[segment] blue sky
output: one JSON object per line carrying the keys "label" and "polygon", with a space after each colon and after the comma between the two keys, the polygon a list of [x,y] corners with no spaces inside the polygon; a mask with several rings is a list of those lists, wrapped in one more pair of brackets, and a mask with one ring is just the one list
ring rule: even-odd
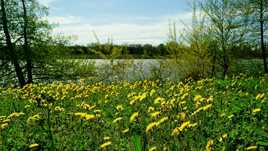
{"label": "blue sky", "polygon": [[108,38],[112,38],[114,43],[125,44],[142,43],[140,44],[150,43],[155,45],[166,42],[168,37],[169,21],[176,21],[178,32],[182,31],[184,25],[189,25],[191,22],[191,7],[189,3],[190,0],[38,0],[43,4],[49,7],[49,13],[48,20],[52,23],[59,24],[54,30],[54,34],[62,34],[74,37],[74,43],[79,44],[88,44],[96,41],[92,33],[94,31],[98,36],[102,42],[106,42]]}

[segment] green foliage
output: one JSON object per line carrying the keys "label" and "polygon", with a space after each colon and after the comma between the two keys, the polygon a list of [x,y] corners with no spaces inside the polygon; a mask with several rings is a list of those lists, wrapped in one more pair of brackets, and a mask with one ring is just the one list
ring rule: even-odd
{"label": "green foliage", "polygon": [[133,150],[138,151],[142,151],[141,137],[139,135],[135,135],[132,137],[132,141],[134,145],[134,147],[135,149]]}
{"label": "green foliage", "polygon": [[[186,79],[190,77],[195,78],[193,79],[198,79],[210,76],[212,68],[212,63],[213,57],[210,50],[212,45],[213,41],[211,34],[208,30],[208,25],[204,22],[204,18],[202,15],[199,22],[197,19],[195,24],[191,27],[187,27],[184,32],[188,34],[183,34],[178,38],[176,33],[175,23],[173,28],[174,28],[170,34],[171,40],[167,45],[167,49],[168,49],[174,63],[174,64],[180,72],[180,76],[182,79]],[[180,39],[179,42],[177,39]],[[189,44],[189,46],[186,45]]]}
{"label": "green foliage", "polygon": [[211,79],[204,79],[197,81],[188,80],[184,83],[177,83],[166,81],[139,81],[131,83],[123,82],[108,84],[101,83],[89,84],[82,80],[78,83],[65,83],[55,82],[51,84],[40,84],[28,85],[22,89],[0,89],[1,108],[0,113],[0,120],[1,132],[0,146],[2,150],[19,150],[26,149],[37,144],[39,148],[47,150],[137,150],[222,150],[245,150],[256,147],[260,150],[266,150],[268,137],[267,128],[268,113],[267,104],[268,81],[267,77],[249,77],[245,75],[241,75],[221,80]]}

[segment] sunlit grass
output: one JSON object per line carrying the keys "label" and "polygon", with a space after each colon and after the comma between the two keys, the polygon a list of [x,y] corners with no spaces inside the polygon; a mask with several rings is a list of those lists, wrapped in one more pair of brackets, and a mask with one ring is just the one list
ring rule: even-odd
{"label": "sunlit grass", "polygon": [[82,80],[77,83],[67,83],[55,82],[51,84],[32,84],[20,89],[9,88],[0,90],[1,107],[0,114],[1,138],[0,145],[2,150],[36,149],[59,150],[138,150],[142,149],[149,150],[251,150],[258,148],[262,150],[267,149],[268,135],[268,102],[268,77],[255,78],[241,75],[223,80],[207,79],[196,81],[189,80],[183,83],[152,81],[123,82],[107,84],[103,83],[89,84]]}

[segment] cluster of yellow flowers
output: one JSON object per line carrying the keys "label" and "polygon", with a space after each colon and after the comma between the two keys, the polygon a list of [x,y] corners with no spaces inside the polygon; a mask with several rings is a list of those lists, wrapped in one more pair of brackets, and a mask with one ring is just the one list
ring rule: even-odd
{"label": "cluster of yellow flowers", "polygon": [[265,93],[260,93],[262,94],[258,94],[256,97],[256,100],[261,101],[265,98]]}
{"label": "cluster of yellow flowers", "polygon": [[79,104],[80,108],[90,111],[89,110],[95,109],[94,108],[97,106],[95,105],[90,105],[84,102],[82,102],[80,106]]}
{"label": "cluster of yellow flowers", "polygon": [[130,95],[131,96],[130,98],[131,102],[130,100],[130,105],[134,105],[134,104],[142,101],[147,97],[147,93],[144,93],[140,94],[132,96]]}
{"label": "cluster of yellow flowers", "polygon": [[213,151],[213,149],[214,141],[211,139],[209,139],[206,146],[206,151]]}
{"label": "cluster of yellow flowers", "polygon": [[164,117],[159,120],[160,121],[150,123],[147,127],[146,129],[146,133],[148,133],[154,128],[156,128],[169,119],[168,117]]}
{"label": "cluster of yellow flowers", "polygon": [[25,115],[25,113],[21,112],[16,112],[12,113],[8,116],[0,116],[0,129],[1,131],[7,129],[11,123],[11,122],[16,120],[18,118]]}
{"label": "cluster of yellow flowers", "polygon": [[212,104],[208,104],[208,105],[198,108],[197,110],[192,113],[192,117],[193,116],[202,111],[205,111],[212,107]]}
{"label": "cluster of yellow flowers", "polygon": [[[204,79],[194,83],[194,85],[189,82],[183,83],[182,82],[175,84],[171,82],[162,83],[158,81],[139,81],[131,83],[127,82],[106,84],[104,83],[98,83],[90,85],[85,85],[84,80],[79,83],[70,83],[66,84],[59,82],[55,82],[51,84],[42,84],[38,85],[32,84],[26,86],[22,89],[14,89],[0,90],[4,93],[27,100],[30,100],[23,111],[32,115],[27,118],[27,124],[31,126],[36,126],[46,118],[46,114],[42,113],[42,109],[46,107],[55,119],[61,116],[66,116],[74,122],[79,122],[87,124],[101,131],[109,126],[109,130],[105,131],[105,138],[100,132],[101,141],[96,145],[100,149],[109,149],[115,146],[118,140],[113,136],[121,137],[130,136],[137,131],[142,135],[146,135],[149,144],[148,151],[164,150],[164,144],[159,145],[157,141],[163,135],[169,139],[183,138],[189,132],[195,131],[205,123],[205,118],[208,115],[219,114],[218,118],[226,119],[230,121],[236,114],[232,112],[223,112],[226,110],[217,110],[219,107],[218,95],[229,95],[224,91],[220,92],[214,91],[212,93],[203,86],[213,82],[208,79]],[[240,97],[250,97],[250,101],[260,104],[254,105],[247,109],[247,114],[252,117],[256,117],[261,113],[265,113],[266,109],[262,106],[267,98],[267,93],[251,94],[237,88],[235,92],[238,92]],[[210,137],[215,139],[209,139],[202,145],[207,151],[212,151],[218,143],[225,144],[229,134],[219,130],[215,137]],[[7,129],[13,121],[26,114],[21,112],[17,113],[16,112],[6,116],[0,116],[0,127],[1,131]],[[224,87],[234,88],[242,83],[235,79],[228,84],[224,85]],[[75,107],[70,111],[68,105],[62,105],[63,100],[70,101]],[[29,148],[38,148],[39,144],[31,144]],[[42,106],[35,111],[35,105]],[[255,146],[251,146],[246,149],[254,149]],[[113,133],[109,133],[110,138],[107,135],[108,131]],[[67,116],[76,117],[71,119]]]}
{"label": "cluster of yellow flowers", "polygon": [[199,124],[195,123],[191,123],[190,121],[185,121],[187,122],[184,122],[180,125],[182,126],[177,127],[173,130],[171,135],[173,136],[177,136],[181,134],[182,133],[184,129],[189,128],[195,127]]}
{"label": "cluster of yellow flowers", "polygon": [[64,112],[65,110],[65,109],[59,106],[56,106],[54,110],[56,111],[54,112]]}
{"label": "cluster of yellow flowers", "polygon": [[92,114],[83,113],[81,112],[76,112],[78,113],[74,113],[74,116],[78,117],[82,120],[88,121],[92,121],[92,120],[96,119],[96,116]]}
{"label": "cluster of yellow flowers", "polygon": [[27,124],[33,126],[38,125],[41,120],[43,119],[41,115],[42,114],[37,114],[35,115],[34,115],[28,118],[27,120]]}

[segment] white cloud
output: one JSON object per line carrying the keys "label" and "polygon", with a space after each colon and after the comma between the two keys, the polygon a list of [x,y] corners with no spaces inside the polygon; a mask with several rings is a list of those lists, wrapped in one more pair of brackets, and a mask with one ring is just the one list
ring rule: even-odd
{"label": "white cloud", "polygon": [[68,17],[64,16],[66,17],[58,16],[54,16],[52,17],[48,17],[44,18],[47,19],[50,23],[54,24],[58,24],[62,26],[63,25],[69,25],[73,24],[72,25],[74,24],[81,23],[81,18],[76,16],[66,16]]}
{"label": "white cloud", "polygon": [[[169,26],[169,21],[176,21],[177,27],[178,32],[182,32],[184,28],[184,25],[190,25],[191,21],[192,13],[190,12],[183,13],[171,16],[163,16],[156,19],[154,18],[148,18],[148,20],[152,20],[151,22],[142,24],[138,23],[119,21],[113,23],[105,24],[94,25],[89,23],[85,23],[85,19],[78,17],[73,16],[61,17],[49,17],[48,20],[52,23],[57,23],[60,25],[54,29],[54,34],[63,34],[69,36],[73,36],[77,37],[76,44],[88,44],[96,41],[93,35],[93,30],[97,34],[101,42],[107,42],[107,39],[112,37],[114,43],[119,44],[126,43],[130,44],[135,43],[142,43],[140,44],[150,43],[156,45],[167,41],[168,36]],[[142,20],[146,20],[146,18],[142,17]]]}
{"label": "white cloud", "polygon": [[57,1],[55,0],[38,0],[41,4],[48,7],[52,2]]}

